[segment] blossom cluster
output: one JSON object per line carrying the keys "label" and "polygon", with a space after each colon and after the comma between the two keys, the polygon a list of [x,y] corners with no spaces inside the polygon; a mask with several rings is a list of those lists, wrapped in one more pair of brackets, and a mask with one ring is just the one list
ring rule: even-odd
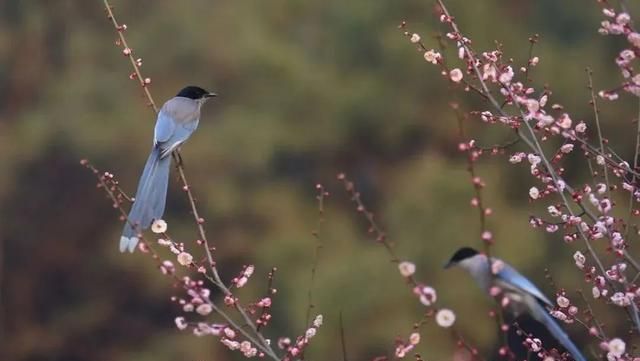
{"label": "blossom cluster", "polygon": [[619,91],[623,90],[636,96],[640,96],[640,74],[634,71],[633,64],[640,53],[640,34],[634,30],[633,23],[630,14],[625,11],[616,12],[614,8],[608,6],[605,1],[602,12],[606,19],[601,22],[598,32],[603,35],[607,35],[620,36],[626,39],[628,47],[620,51],[615,61],[624,79],[622,85],[612,90],[603,90],[599,92],[600,97],[610,100],[615,100],[619,98]]}
{"label": "blossom cluster", "polygon": [[[550,234],[556,234],[568,245],[581,248],[573,253],[573,261],[591,287],[593,299],[624,308],[633,321],[632,331],[640,331],[640,288],[636,281],[640,271],[640,265],[628,251],[630,238],[639,234],[633,218],[639,215],[640,189],[637,149],[634,161],[623,160],[612,148],[612,143],[602,135],[601,118],[597,103],[599,98],[617,100],[620,89],[640,97],[640,75],[633,70],[640,52],[640,33],[635,31],[631,17],[625,10],[617,11],[603,0],[605,20],[600,24],[600,34],[626,37],[626,45],[615,61],[624,78],[622,85],[614,90],[594,92],[590,74],[587,70],[593,115],[593,125],[589,120],[575,119],[563,105],[555,101],[550,86],[536,87],[530,78],[532,68],[538,65],[542,59],[533,55],[533,47],[538,40],[536,36],[529,38],[532,50],[528,59],[521,65],[505,54],[501,46],[484,51],[475,51],[471,38],[460,31],[454,17],[448,13],[442,1],[438,1],[439,19],[448,29],[442,38],[450,42],[457,51],[450,56],[426,45],[419,34],[407,31],[404,22],[401,26],[412,44],[417,44],[427,63],[438,67],[441,75],[454,86],[484,98],[487,108],[470,111],[471,117],[488,126],[501,126],[516,137],[515,141],[491,148],[491,155],[508,154],[507,160],[510,165],[524,166],[532,180],[524,196],[531,204],[542,205],[547,213],[530,215],[529,224]],[[601,325],[589,307],[581,314],[581,306],[571,301],[570,292],[563,289],[557,292],[556,305],[549,313],[563,323],[575,323],[584,327],[590,335],[601,340],[606,338],[601,329]],[[462,139],[457,148],[468,155],[475,190],[486,185],[473,173],[473,166],[487,150],[477,139]],[[570,154],[573,160],[582,155],[591,178],[579,180],[565,164]],[[621,356],[620,347],[621,339],[615,338],[601,346],[608,358]],[[489,290],[504,309],[510,306],[510,299],[503,296],[503,290],[495,286]],[[532,352],[542,351],[542,345],[534,336],[525,341]],[[487,247],[494,243],[493,235],[484,230],[482,239]],[[482,205],[477,193],[470,203],[475,207]],[[492,263],[491,272],[497,275],[499,265]],[[630,199],[622,208],[619,199]]]}
{"label": "blossom cluster", "polygon": [[298,359],[304,352],[305,348],[309,345],[310,341],[316,334],[323,323],[323,315],[317,315],[309,328],[305,331],[303,335],[298,336],[294,341],[287,337],[281,337],[277,343],[279,348],[286,351],[286,355],[281,359],[284,361],[290,361]]}
{"label": "blossom cluster", "polygon": [[[432,287],[417,283],[412,278],[416,271],[416,265],[408,261],[403,261],[398,264],[398,269],[401,275],[415,283],[412,289],[413,293],[417,296],[421,304],[425,306],[431,311],[426,314],[432,316],[435,310],[435,320],[437,325],[443,328],[448,328],[453,326],[456,318],[455,314],[452,310],[444,308],[440,309],[430,309],[437,301],[437,295],[436,290]],[[407,340],[396,339],[395,357],[400,359],[404,358],[417,346],[420,341],[421,337],[419,332],[419,328],[416,327],[410,335]]]}
{"label": "blossom cluster", "polygon": [[[409,336],[407,340],[403,340],[399,339],[396,340],[396,346],[394,354],[396,358],[402,359],[406,357],[419,343],[421,339],[421,336],[417,327]],[[443,328],[447,328],[452,327],[455,322],[456,318],[455,313],[449,309],[444,308],[439,310],[435,314],[435,320],[438,325]]]}

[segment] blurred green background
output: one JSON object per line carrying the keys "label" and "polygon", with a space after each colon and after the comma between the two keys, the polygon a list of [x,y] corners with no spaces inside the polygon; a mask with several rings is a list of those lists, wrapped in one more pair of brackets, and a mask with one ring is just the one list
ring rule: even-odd
{"label": "blurred green background", "polygon": [[[354,211],[335,176],[344,170],[357,184],[402,257],[417,262],[419,278],[439,290],[439,305],[456,310],[461,333],[486,355],[496,345],[495,325],[486,315],[491,304],[461,271],[442,272],[441,265],[461,245],[480,245],[477,213],[468,205],[472,194],[463,156],[457,152],[456,120],[448,105],[451,99],[461,102],[465,110],[484,109],[478,98],[453,89],[396,28],[403,19],[432,47],[438,47],[434,36],[443,29],[434,16],[433,1],[304,0],[112,1],[118,21],[128,25],[127,37],[136,57],[143,58],[142,72],[152,79],[151,91],[159,105],[187,84],[198,84],[221,95],[204,108],[199,130],[182,150],[187,174],[193,186],[225,280],[234,276],[244,264],[256,264],[257,273],[240,295],[248,301],[266,287],[266,272],[277,265],[274,320],[265,333],[272,338],[303,333],[317,216],[314,185],[319,182],[329,189],[316,284],[316,313],[324,314],[325,324],[307,352],[308,359],[340,359],[339,312],[343,313],[348,353],[354,361],[392,352],[395,336],[407,337],[422,310],[384,251],[366,236],[367,225]],[[212,338],[198,338],[176,330],[172,319],[181,312],[168,299],[177,292],[146,255],[120,255],[117,245],[122,223],[90,173],[78,164],[86,156],[100,169],[115,173],[126,191],[133,192],[150,147],[154,118],[135,82],[127,79],[132,67],[115,44],[116,34],[106,18],[101,1],[8,1],[0,2],[0,170],[1,311],[0,360],[239,360]],[[574,119],[592,120],[584,67],[593,67],[597,89],[615,86],[620,80],[613,60],[623,42],[597,35],[600,11],[595,1],[453,0],[447,2],[465,32],[472,35],[476,49],[492,49],[497,38],[519,65],[526,61],[529,36],[537,32],[542,38],[534,53],[542,59],[534,74],[536,86],[549,85],[555,90],[550,101],[563,103]],[[581,245],[564,246],[560,236],[529,230],[527,189],[533,184],[526,167],[507,166],[504,156],[484,161],[478,172],[487,180],[486,203],[495,211],[489,222],[497,241],[495,252],[535,279],[551,297],[554,291],[544,279],[544,268],[548,268],[559,286],[573,291],[585,286],[570,257]],[[606,130],[624,156],[630,157],[634,136],[628,135],[637,101],[625,95],[619,102],[602,105]],[[186,199],[172,177],[166,216],[172,234],[189,243],[197,237]],[[430,324],[417,350],[431,360],[451,360],[455,347],[449,333]],[[511,139],[505,129],[471,126],[469,130],[484,145]],[[622,323],[604,308],[603,318],[611,331]],[[580,180],[584,164],[573,158],[571,175]],[[584,330],[572,326],[571,333],[579,341],[587,339]]]}

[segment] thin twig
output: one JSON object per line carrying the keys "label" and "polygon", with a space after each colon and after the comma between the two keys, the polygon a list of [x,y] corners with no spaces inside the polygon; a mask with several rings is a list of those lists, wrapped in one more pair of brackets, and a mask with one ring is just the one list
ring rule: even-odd
{"label": "thin twig", "polygon": [[[491,235],[485,236],[485,234],[488,230],[486,219],[488,209],[484,206],[482,191],[484,184],[476,173],[475,164],[475,147],[471,147],[467,144],[464,148],[466,153],[467,169],[474,190],[475,200],[475,206],[478,210],[479,221],[480,227],[479,234],[483,244],[483,248],[488,261],[487,264],[487,273],[492,279],[496,276],[492,270],[493,259],[491,255],[491,246],[494,242]],[[451,107],[454,111],[457,119],[459,141],[461,145],[466,143],[464,123],[465,116],[459,109],[458,104],[452,104]],[[509,348],[507,337],[506,333],[502,332],[502,326],[506,319],[503,308],[499,308],[500,312],[496,318],[496,325],[498,333],[502,340],[504,346]],[[515,141],[511,141],[512,144],[516,144],[519,140],[519,138]]]}
{"label": "thin twig", "polygon": [[343,361],[348,361],[347,352],[346,340],[345,335],[345,331],[343,322],[343,318],[342,309],[339,314],[340,332],[341,341],[342,355]]}
{"label": "thin twig", "polygon": [[316,197],[318,210],[318,217],[316,225],[316,229],[311,232],[313,236],[316,244],[314,248],[314,252],[311,271],[308,293],[308,302],[305,320],[305,327],[310,324],[311,313],[314,307],[315,307],[313,299],[313,291],[318,264],[319,260],[320,252],[323,247],[323,243],[320,237],[320,231],[321,227],[324,222],[324,200],[329,194],[322,184],[317,184],[316,187],[318,193]]}
{"label": "thin twig", "polygon": [[[268,280],[267,284],[266,295],[265,297],[269,297],[269,298],[273,297],[274,293],[273,282],[274,284],[275,274],[278,268],[274,267],[273,267],[269,273],[268,276]],[[270,307],[262,307],[261,313],[257,319],[262,320],[265,314]],[[259,323],[256,328],[257,328],[258,332],[264,324],[265,325],[264,323]]]}
{"label": "thin twig", "polygon": [[[605,153],[604,139],[602,135],[602,129],[601,131],[599,112],[595,93],[593,83],[592,71],[590,68],[586,68],[586,72],[588,77],[588,88],[590,92],[591,99],[590,104],[592,105],[597,131],[600,148],[601,153],[603,154],[602,157],[607,157]],[[609,180],[608,167],[605,165],[603,165],[605,182],[607,187],[606,191],[609,198],[611,198],[610,192],[611,184]]]}
{"label": "thin twig", "polygon": [[[633,169],[637,171],[640,152],[640,97],[638,103],[638,111],[636,121],[636,135],[634,151],[634,158]],[[634,196],[634,192],[630,192],[629,199],[629,203],[627,221],[626,223],[627,227],[625,236],[625,240],[627,238],[631,229],[630,223],[632,216],[633,210]],[[636,176],[634,173],[631,185],[635,185],[636,181]]]}
{"label": "thin twig", "polygon": [[[351,196],[351,200],[356,206],[356,210],[364,216],[368,223],[369,227],[368,232],[374,235],[375,241],[381,244],[386,250],[392,263],[399,264],[401,261],[396,253],[392,244],[388,241],[386,233],[378,224],[373,213],[366,207],[361,198],[361,194],[357,190],[353,182],[349,180],[344,173],[341,173],[336,177],[342,182],[346,192]],[[413,276],[409,276],[408,279],[410,284],[414,287],[417,283]]]}

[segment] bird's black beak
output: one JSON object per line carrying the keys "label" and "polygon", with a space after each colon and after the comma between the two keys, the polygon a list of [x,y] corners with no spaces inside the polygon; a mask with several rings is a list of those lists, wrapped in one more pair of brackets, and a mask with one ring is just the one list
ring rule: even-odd
{"label": "bird's black beak", "polygon": [[205,94],[205,98],[217,97],[217,94],[215,93],[212,92]]}

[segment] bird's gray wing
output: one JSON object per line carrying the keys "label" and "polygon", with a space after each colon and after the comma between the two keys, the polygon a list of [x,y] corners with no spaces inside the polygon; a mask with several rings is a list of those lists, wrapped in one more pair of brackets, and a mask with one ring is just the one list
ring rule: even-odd
{"label": "bird's gray wing", "polygon": [[532,295],[549,306],[553,306],[552,302],[530,281],[511,266],[505,263],[501,269],[496,276],[505,283]]}
{"label": "bird's gray wing", "polygon": [[192,122],[186,123],[176,125],[174,130],[170,137],[165,141],[157,144],[162,149],[161,158],[163,158],[167,156],[188,139],[195,129],[194,122],[197,126],[198,119],[196,119]]}
{"label": "bird's gray wing", "polygon": [[156,124],[156,135],[155,144],[162,150],[161,158],[166,157],[188,139],[198,125],[200,113],[200,104],[194,100],[176,97],[166,102],[163,106],[158,116],[158,120]]}
{"label": "bird's gray wing", "polygon": [[165,143],[170,140],[174,133],[176,128],[176,123],[169,113],[168,115],[165,111],[161,110],[158,115],[154,131],[154,145]]}

